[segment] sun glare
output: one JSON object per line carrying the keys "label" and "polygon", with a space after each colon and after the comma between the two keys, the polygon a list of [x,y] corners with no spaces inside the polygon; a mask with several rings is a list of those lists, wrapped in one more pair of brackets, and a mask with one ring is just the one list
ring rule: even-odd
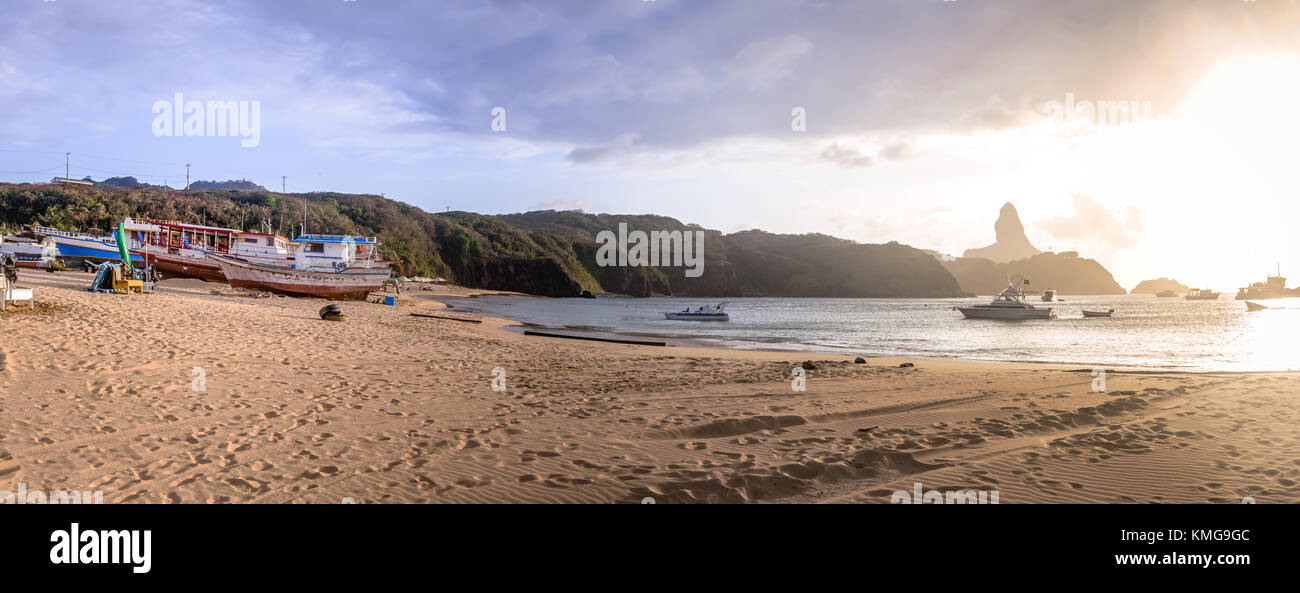
{"label": "sun glare", "polygon": [[1235,58],[1221,63],[1211,70],[1177,113],[1177,119],[1191,131],[1201,134],[1208,140],[1230,143],[1234,148],[1246,151],[1255,156],[1285,154],[1293,149],[1296,131],[1300,123],[1300,57],[1268,55]]}

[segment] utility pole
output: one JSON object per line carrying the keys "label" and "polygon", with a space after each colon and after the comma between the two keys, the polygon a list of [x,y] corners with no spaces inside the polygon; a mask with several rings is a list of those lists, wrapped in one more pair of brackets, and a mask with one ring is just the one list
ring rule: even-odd
{"label": "utility pole", "polygon": [[185,188],[187,192],[190,188],[190,170],[191,164],[187,162],[186,165],[187,170],[186,173],[186,186]]}
{"label": "utility pole", "polygon": [[65,187],[70,175],[70,152],[65,152],[65,174],[64,183]]}

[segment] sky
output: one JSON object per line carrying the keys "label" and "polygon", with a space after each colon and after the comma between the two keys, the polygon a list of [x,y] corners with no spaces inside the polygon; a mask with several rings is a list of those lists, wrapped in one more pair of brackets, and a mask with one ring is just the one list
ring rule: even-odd
{"label": "sky", "polygon": [[[6,4],[0,28],[0,181],[37,182],[63,175],[67,151],[73,178],[132,175],[145,182],[183,187],[188,162],[192,179],[249,179],[271,189],[316,190],[380,194],[433,211],[466,210],[491,214],[546,209],[665,215],[727,232],[754,228],[783,233],[818,232],[871,243],[894,241],[956,255],[989,244],[1000,205],[1014,203],[1035,246],[1097,258],[1129,289],[1142,279],[1167,276],[1191,285],[1227,290],[1261,279],[1279,264],[1300,280],[1296,139],[1300,137],[1300,2],[1293,0],[553,0],[542,2],[443,0],[120,0],[32,0]],[[160,109],[179,94],[204,110],[216,101],[246,102],[247,133],[218,126],[190,136]]]}

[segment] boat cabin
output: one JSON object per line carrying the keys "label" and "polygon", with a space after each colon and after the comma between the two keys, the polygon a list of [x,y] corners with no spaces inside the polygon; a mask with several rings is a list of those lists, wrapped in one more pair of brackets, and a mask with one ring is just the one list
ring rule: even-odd
{"label": "boat cabin", "polygon": [[306,271],[331,272],[340,272],[349,268],[387,267],[387,263],[377,256],[379,243],[375,237],[365,237],[346,235],[332,235],[311,234],[299,236],[296,241],[294,269]]}

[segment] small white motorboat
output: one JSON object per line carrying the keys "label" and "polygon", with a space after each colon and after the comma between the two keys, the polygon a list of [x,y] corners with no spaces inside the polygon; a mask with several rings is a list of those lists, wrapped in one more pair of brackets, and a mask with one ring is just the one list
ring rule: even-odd
{"label": "small white motorboat", "polygon": [[1107,318],[1112,317],[1115,309],[1110,309],[1106,311],[1098,311],[1082,310],[1083,316],[1087,318]]}
{"label": "small white motorboat", "polygon": [[1057,317],[1055,310],[1051,307],[1039,308],[1027,302],[1025,294],[1017,285],[1022,279],[1018,277],[1010,282],[1008,288],[1004,290],[988,304],[976,305],[965,307],[956,307],[966,318],[977,319],[1012,320],[1041,319],[1052,319]]}
{"label": "small white motorboat", "polygon": [[666,319],[671,320],[704,321],[729,321],[729,316],[725,311],[725,307],[728,303],[725,301],[713,307],[702,306],[695,310],[688,308],[680,312],[665,313]]}

